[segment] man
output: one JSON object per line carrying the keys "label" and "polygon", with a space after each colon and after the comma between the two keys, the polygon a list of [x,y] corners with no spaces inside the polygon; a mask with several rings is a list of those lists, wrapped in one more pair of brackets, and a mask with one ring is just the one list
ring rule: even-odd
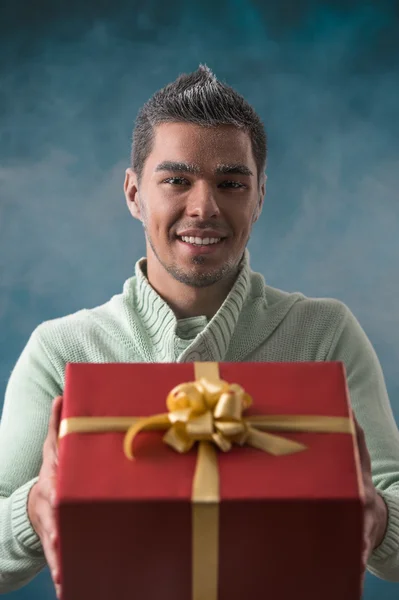
{"label": "man", "polygon": [[124,189],[129,210],[144,226],[147,256],[136,264],[135,276],[126,281],[122,292],[104,305],[41,324],[32,335],[12,373],[7,388],[0,437],[0,592],[9,591],[26,583],[48,562],[59,594],[60,581],[56,556],[56,538],[52,505],[57,462],[57,431],[66,362],[129,362],[246,361],[313,361],[340,360],[345,363],[352,406],[358,421],[357,430],[366,495],[366,522],[364,534],[364,566],[380,577],[399,582],[399,435],[391,410],[380,365],[369,340],[348,308],[337,300],[307,298],[299,293],[291,294],[266,286],[263,277],[250,269],[246,247],[253,225],[260,216],[265,193],[266,137],[262,123],[250,105],[232,89],[220,83],[208,68],[201,66],[196,72],[182,76],[155,94],[140,111],[135,127],[131,168],[127,170]]}

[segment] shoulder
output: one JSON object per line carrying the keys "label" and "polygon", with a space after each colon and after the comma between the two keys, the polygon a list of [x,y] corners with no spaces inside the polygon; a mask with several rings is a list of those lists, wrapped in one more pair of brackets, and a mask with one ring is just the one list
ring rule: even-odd
{"label": "shoulder", "polygon": [[251,348],[244,356],[256,357],[266,361],[273,360],[325,360],[328,353],[342,330],[346,317],[350,312],[347,306],[341,301],[335,298],[311,297],[297,291],[293,292],[282,290],[267,284],[261,274],[253,273],[251,277],[251,290],[247,303],[243,309],[238,329],[235,335],[235,344],[239,345],[241,339],[246,339]]}
{"label": "shoulder", "polygon": [[251,279],[251,300],[262,299],[268,311],[272,311],[289,310],[290,315],[302,319],[320,319],[330,321],[333,323],[342,322],[351,312],[347,305],[339,299],[327,297],[310,297],[299,291],[291,292],[280,289],[266,284],[262,274],[253,272]]}
{"label": "shoulder", "polygon": [[134,292],[134,277],[125,282],[122,293],[115,295],[108,301],[98,306],[91,308],[85,308],[64,316],[42,322],[35,330],[32,337],[46,349],[53,354],[58,354],[68,361],[96,360],[92,353],[97,349],[114,343],[123,345],[125,339],[130,328],[129,320],[134,312],[134,304],[131,296]]}
{"label": "shoulder", "polygon": [[347,305],[342,301],[338,299],[329,297],[310,297],[301,292],[288,292],[265,285],[265,292],[269,306],[273,306],[280,303],[288,302],[294,300],[293,307],[293,311],[297,313],[312,316],[320,315],[327,318],[340,319],[345,317],[350,311]]}
{"label": "shoulder", "polygon": [[339,299],[327,297],[311,297],[299,292],[287,292],[267,286],[265,291],[268,301],[268,305],[272,308],[281,305],[289,304],[290,306],[287,316],[290,322],[302,328],[309,327],[313,334],[319,331],[329,331],[331,335],[337,334],[344,326],[348,319],[354,316],[347,305]]}

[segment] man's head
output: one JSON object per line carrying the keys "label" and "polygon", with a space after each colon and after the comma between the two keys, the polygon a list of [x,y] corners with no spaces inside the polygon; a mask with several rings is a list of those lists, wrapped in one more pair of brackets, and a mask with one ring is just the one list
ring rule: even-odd
{"label": "man's head", "polygon": [[253,224],[260,214],[265,190],[266,136],[261,120],[244,98],[228,86],[219,82],[207,67],[201,66],[195,73],[181,76],[175,81],[156,93],[141,109],[137,118],[133,137],[132,168],[127,170],[125,184],[126,197],[131,214],[142,221],[146,234],[148,267],[160,277],[171,277],[192,287],[205,287],[234,276],[245,249]]}

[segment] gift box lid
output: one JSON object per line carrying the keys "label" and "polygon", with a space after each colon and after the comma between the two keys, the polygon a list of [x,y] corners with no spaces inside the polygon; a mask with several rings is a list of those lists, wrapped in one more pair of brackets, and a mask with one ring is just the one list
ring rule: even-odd
{"label": "gift box lid", "polygon": [[[162,441],[163,432],[141,432],[135,442],[135,461],[128,461],[123,452],[123,432],[69,434],[60,440],[59,502],[106,501],[190,501],[197,451],[195,447],[186,454],[179,454]],[[235,446],[230,452],[218,454],[221,501],[249,501],[262,499],[295,501],[308,500],[359,500],[363,494],[355,436],[347,433],[274,432],[273,433],[305,444],[308,449],[292,455],[274,456],[254,448]],[[194,364],[111,363],[103,364],[69,363],[67,367],[62,418],[105,416],[143,417],[166,412],[165,400],[170,390],[180,383],[194,380]],[[245,415],[279,415],[283,414],[349,417],[351,411],[343,364],[338,362],[297,363],[219,363],[220,377],[231,383],[239,383],[253,397],[253,404]]]}

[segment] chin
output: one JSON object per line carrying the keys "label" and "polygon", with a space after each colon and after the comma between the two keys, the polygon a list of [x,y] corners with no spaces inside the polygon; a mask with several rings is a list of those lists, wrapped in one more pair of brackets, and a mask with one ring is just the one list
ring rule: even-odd
{"label": "chin", "polygon": [[230,263],[226,262],[222,264],[213,266],[207,265],[205,260],[197,260],[203,257],[196,257],[195,261],[192,262],[191,268],[184,265],[176,265],[168,268],[168,271],[176,280],[189,286],[199,288],[211,286],[231,276],[234,269]]}

